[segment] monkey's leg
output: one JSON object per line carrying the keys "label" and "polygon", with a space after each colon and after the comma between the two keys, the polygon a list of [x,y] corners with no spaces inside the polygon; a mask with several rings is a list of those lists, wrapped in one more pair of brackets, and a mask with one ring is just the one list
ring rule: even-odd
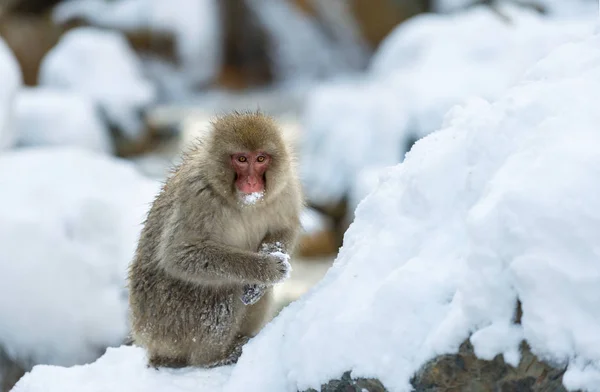
{"label": "monkey's leg", "polygon": [[187,348],[174,346],[165,342],[158,343],[160,342],[155,341],[147,347],[148,359],[148,367],[153,367],[157,369],[160,367],[177,368],[185,367],[190,365],[189,356]]}
{"label": "monkey's leg", "polygon": [[225,358],[212,362],[204,367],[210,368],[228,365],[236,363],[242,353],[243,347],[248,341],[251,337],[239,335],[234,342],[228,354]]}
{"label": "monkey's leg", "polygon": [[175,368],[182,368],[188,366],[189,362],[187,358],[183,357],[171,357],[163,356],[156,354],[154,354],[149,358],[148,367],[154,367],[156,370],[160,367]]}

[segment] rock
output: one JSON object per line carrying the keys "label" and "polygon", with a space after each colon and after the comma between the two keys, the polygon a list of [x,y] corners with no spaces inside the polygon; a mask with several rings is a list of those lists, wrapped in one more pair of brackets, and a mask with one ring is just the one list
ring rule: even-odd
{"label": "rock", "polygon": [[3,0],[7,4],[4,6],[7,11],[13,12],[33,14],[39,14],[44,13],[60,2],[62,0]]}
{"label": "rock", "polygon": [[[381,382],[375,379],[359,378],[353,380],[350,376],[350,372],[345,372],[340,380],[333,380],[321,386],[320,392],[385,392],[387,391]],[[310,389],[305,392],[316,392],[314,389]]]}
{"label": "rock", "polygon": [[0,34],[4,39],[13,52],[20,66],[25,84],[32,86],[37,84],[39,68],[42,60],[51,48],[55,46],[63,32],[62,28],[53,23],[51,19],[48,15],[11,13],[2,16],[0,19]]}
{"label": "rock", "polygon": [[0,392],[7,392],[11,390],[14,385],[25,373],[24,368],[9,358],[5,351],[0,346]]}
{"label": "rock", "polygon": [[0,150],[12,147],[16,139],[16,135],[13,122],[13,115],[12,111],[15,97],[22,83],[21,75],[18,64],[13,54],[10,49],[0,37],[0,75],[2,75],[2,82],[0,85]]}
{"label": "rock", "polygon": [[226,0],[221,2],[224,37],[223,50],[223,62],[221,72],[216,83],[223,87],[233,89],[242,89],[252,86],[262,85],[270,83],[273,79],[272,65],[269,56],[269,47],[271,43],[265,29],[255,17],[244,0]]}
{"label": "rock", "polygon": [[[464,342],[461,346],[458,354],[442,355],[427,363],[410,381],[415,392],[568,392],[562,383],[562,376],[565,370],[560,368],[554,368],[536,358],[525,343],[522,346],[522,357],[518,367],[514,368],[504,362],[500,355],[491,361],[478,359],[473,352],[473,346],[468,342]],[[388,390],[376,379],[357,378],[353,380],[350,376],[350,372],[345,372],[341,379],[333,380],[321,386],[320,392],[383,392]],[[316,392],[313,388],[305,392]]]}
{"label": "rock", "polygon": [[567,392],[562,383],[562,376],[565,369],[556,369],[538,360],[531,352],[526,344],[522,344],[522,357],[518,367],[514,368],[504,362],[500,355],[491,361],[480,360],[475,356],[472,345],[468,342],[464,342],[461,346],[458,354],[446,355],[441,356],[429,362],[412,378],[412,384],[416,392],[480,392],[488,391],[511,392]]}
{"label": "rock", "polygon": [[351,7],[352,13],[360,29],[363,36],[372,48],[377,48],[383,39],[399,24],[411,17],[428,10],[424,0],[403,0],[399,1],[383,0],[356,0],[349,3]]}
{"label": "rock", "polygon": [[337,252],[339,248],[337,236],[337,233],[331,230],[322,230],[322,231],[311,233],[307,233],[301,236],[300,239],[297,251],[298,257],[311,258],[325,256],[334,256]]}

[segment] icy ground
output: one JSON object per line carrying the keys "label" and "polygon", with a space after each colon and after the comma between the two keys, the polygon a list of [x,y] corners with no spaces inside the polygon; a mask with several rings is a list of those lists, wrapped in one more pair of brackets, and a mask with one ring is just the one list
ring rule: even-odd
{"label": "icy ground", "polygon": [[[126,347],[111,350],[94,364],[67,369],[40,365],[18,383],[13,392],[170,391],[294,391],[315,387],[351,369],[354,376],[378,377],[390,391],[409,391],[409,377],[428,360],[440,354],[456,352],[461,342],[470,337],[478,356],[487,360],[500,353],[512,365],[519,361],[518,343],[525,338],[536,355],[557,365],[569,365],[563,379],[566,388],[600,391],[600,247],[600,193],[597,186],[600,173],[600,110],[600,34],[586,40],[562,46],[529,70],[523,81],[493,102],[477,98],[450,113],[442,129],[419,141],[402,164],[390,169],[375,190],[358,207],[355,221],[347,233],[341,253],[323,280],[301,299],[284,309],[259,335],[247,344],[237,366],[212,370],[154,370],[145,368],[142,350]],[[518,298],[522,304],[522,325],[512,324]]]}

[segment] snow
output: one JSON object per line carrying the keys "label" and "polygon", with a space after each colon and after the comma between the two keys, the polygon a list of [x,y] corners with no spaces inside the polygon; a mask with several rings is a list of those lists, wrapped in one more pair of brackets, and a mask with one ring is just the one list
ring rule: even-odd
{"label": "snow", "polygon": [[300,220],[303,232],[308,234],[312,234],[320,232],[327,229],[328,225],[327,219],[324,215],[313,209],[309,208],[304,208],[301,213]]}
{"label": "snow", "polygon": [[[537,6],[541,6],[550,17],[563,18],[595,18],[598,13],[598,0],[538,0],[523,3]],[[439,12],[453,12],[463,10],[469,5],[473,4],[473,0],[435,0],[432,5],[434,11]],[[514,0],[499,0],[500,3],[519,3]]]}
{"label": "snow", "polygon": [[91,99],[79,93],[49,88],[22,88],[17,95],[15,107],[15,116],[18,139],[17,144],[21,146],[76,146],[96,152],[109,153],[113,151],[112,139],[108,129],[100,117],[96,106]]}
{"label": "snow", "polygon": [[355,186],[357,177],[363,168],[387,166],[401,162],[412,141],[430,133],[441,126],[445,115],[451,108],[469,98],[478,96],[491,100],[496,99],[520,78],[525,70],[561,43],[588,36],[594,31],[595,24],[590,21],[566,21],[548,20],[532,12],[506,6],[501,9],[513,22],[507,23],[486,7],[475,7],[466,12],[450,15],[427,14],[415,17],[399,26],[383,41],[370,66],[367,80],[335,82],[319,87],[308,97],[303,123],[306,135],[301,150],[301,173],[308,199],[321,204],[336,203]]}
{"label": "snow", "polygon": [[[273,59],[276,77],[281,80],[288,80],[292,79],[301,80],[319,78],[324,76],[361,69],[366,63],[368,56],[368,50],[366,45],[363,41],[344,1],[332,0],[325,2],[312,2],[323,21],[318,20],[298,10],[292,3],[278,0],[249,0],[248,5],[267,32],[273,44],[271,58]],[[326,24],[332,30],[325,33],[320,23]]]}
{"label": "snow", "polygon": [[217,0],[172,0],[167,2],[163,0],[121,0],[117,1],[93,0],[76,0],[59,4],[54,10],[53,19],[60,23],[77,18],[82,18],[94,24],[99,26],[127,31],[142,29],[171,32],[175,35],[177,55],[184,77],[183,83],[190,84],[206,84],[215,78],[220,70],[221,60],[221,52],[220,45],[221,39],[219,6]]}
{"label": "snow", "polygon": [[242,203],[245,205],[253,205],[255,204],[263,198],[264,194],[264,192],[260,191],[262,192],[255,192],[247,194],[242,194],[241,197]]}
{"label": "snow", "polygon": [[13,121],[13,116],[12,112],[14,103],[14,98],[22,83],[22,78],[19,66],[11,50],[0,36],[0,75],[2,75],[2,83],[0,87],[0,150],[6,149],[14,144],[16,138]]}
{"label": "snow", "polygon": [[39,77],[41,85],[76,92],[89,97],[101,107],[110,122],[123,132],[124,136],[133,139],[140,137],[145,127],[139,113],[155,100],[155,88],[143,75],[140,62],[122,34],[117,32],[88,27],[82,27],[70,30],[64,34],[58,44],[46,55],[41,64]]}
{"label": "snow", "polygon": [[[600,194],[596,188],[600,170],[600,136],[597,103],[600,99],[600,35],[562,46],[529,70],[523,81],[492,103],[480,97],[452,110],[442,129],[417,142],[402,164],[388,170],[375,190],[360,203],[337,260],[321,282],[306,295],[283,310],[264,330],[247,344],[236,366],[211,370],[153,371],[145,367],[141,349],[124,347],[110,351],[93,365],[68,369],[38,366],[19,382],[14,392],[126,390],[169,390],[254,391],[294,391],[317,387],[351,369],[353,376],[378,377],[390,391],[410,391],[409,377],[432,357],[457,351],[460,344],[470,336],[476,353],[485,359],[500,354],[512,365],[519,360],[518,342],[525,338],[535,355],[557,365],[568,364],[563,382],[568,389],[600,390],[600,271],[598,239],[600,235]],[[512,323],[518,298],[522,304],[523,316],[520,325]]]}
{"label": "snow", "polygon": [[107,156],[73,148],[52,147],[15,150],[0,156],[0,179],[2,199],[0,208],[0,344],[11,358],[26,367],[41,363],[67,366],[92,361],[99,357],[107,346],[120,345],[127,333],[127,297],[125,282],[127,266],[133,256],[138,235],[149,204],[160,185],[142,177],[131,164]]}
{"label": "snow", "polygon": [[147,360],[143,349],[135,347],[124,347],[117,349],[109,348],[104,356],[97,361],[94,366],[79,366],[67,369],[58,367],[41,365],[36,367],[36,372],[42,376],[38,380],[30,378],[23,379],[13,388],[12,392],[36,390],[51,392],[81,391],[99,385],[94,391],[127,392],[144,392],[157,391],[172,392],[203,391],[209,392],[216,390],[228,377],[232,366],[221,367],[210,371],[194,370],[189,369],[157,370],[145,367]]}

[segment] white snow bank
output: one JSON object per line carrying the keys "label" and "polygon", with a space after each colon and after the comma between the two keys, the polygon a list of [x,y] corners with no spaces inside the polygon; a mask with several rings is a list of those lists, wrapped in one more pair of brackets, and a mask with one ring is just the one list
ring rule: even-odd
{"label": "white snow bank", "polygon": [[14,98],[22,83],[22,75],[18,64],[11,50],[0,36],[0,75],[2,75],[2,82],[0,85],[0,150],[6,149],[14,144],[16,138],[13,121],[13,112]]}
{"label": "white snow bank", "polygon": [[15,112],[18,140],[17,144],[24,146],[42,146],[47,145],[62,146],[76,146],[96,152],[111,153],[113,149],[112,140],[108,129],[100,117],[95,104],[91,99],[79,93],[49,88],[37,87],[39,88],[26,88],[19,91],[16,101]]}
{"label": "white snow bank", "polygon": [[109,348],[104,356],[91,366],[78,366],[71,368],[64,368],[42,365],[36,366],[35,371],[39,378],[27,377],[18,382],[12,392],[37,390],[47,392],[61,392],[90,390],[112,392],[149,392],[153,391],[170,392],[194,392],[203,391],[210,392],[217,391],[228,377],[232,366],[223,367],[211,370],[173,369],[165,369],[157,370],[146,367],[147,359],[144,350],[140,348],[123,346],[118,349]]}
{"label": "white snow bank", "polygon": [[143,76],[140,63],[124,37],[120,33],[87,27],[83,27],[70,30],[64,35],[59,42],[44,58],[40,67],[40,85],[70,90],[86,96],[98,103],[111,123],[124,132],[125,137],[133,138],[139,137],[144,127],[140,114],[142,110],[155,100],[155,90],[153,85]]}
{"label": "white snow bank", "polygon": [[415,17],[399,26],[386,38],[373,58],[368,79],[363,82],[336,83],[319,87],[308,97],[304,120],[306,136],[302,148],[301,173],[309,200],[321,203],[335,202],[352,189],[358,173],[366,166],[384,166],[401,162],[412,141],[441,127],[445,114],[454,106],[473,96],[496,99],[519,79],[525,70],[555,47],[565,42],[588,36],[594,31],[595,22],[548,20],[534,13],[513,7],[502,7],[505,14],[510,15],[512,22],[507,23],[485,7],[475,7],[466,12],[453,15],[423,15]]}
{"label": "white snow bank", "polygon": [[[558,364],[570,362],[563,381],[569,389],[600,390],[600,263],[597,239],[600,234],[600,197],[596,179],[600,173],[600,133],[597,126],[600,116],[596,104],[600,98],[600,36],[584,42],[561,47],[531,70],[525,82],[507,92],[493,105],[480,98],[454,111],[445,128],[417,143],[403,164],[390,171],[375,192],[362,201],[336,263],[316,289],[284,311],[268,328],[248,345],[224,391],[235,391],[245,384],[248,391],[290,391],[318,386],[352,368],[355,376],[378,376],[391,391],[409,391],[409,377],[427,360],[439,354],[454,352],[471,331],[476,353],[487,360],[501,353],[510,364],[518,361],[518,341],[524,337],[538,356]],[[521,299],[523,310],[522,326],[511,325],[517,298]]]}
{"label": "white snow bank", "polygon": [[[223,369],[214,370],[214,377],[222,380],[204,391],[295,391],[318,386],[350,369],[354,376],[378,377],[390,391],[410,391],[409,377],[430,358],[455,351],[471,332],[476,354],[486,359],[501,353],[510,364],[519,360],[518,343],[523,337],[539,357],[557,364],[569,364],[563,380],[568,389],[600,390],[600,251],[600,193],[597,186],[600,173],[600,110],[600,34],[587,40],[562,46],[531,69],[522,83],[507,92],[493,104],[478,98],[453,111],[444,128],[418,142],[402,164],[390,170],[375,191],[360,203],[338,258],[323,280],[305,296],[288,307],[255,338],[249,342],[228,380]],[[120,348],[87,368],[59,369],[37,367],[17,385],[16,392],[130,390],[146,382],[147,374],[138,350]],[[117,352],[135,363],[134,386],[116,383],[108,376]],[[202,390],[206,371],[199,370],[183,377],[172,375],[169,380],[181,390]],[[512,324],[517,298],[522,302],[522,325]],[[188,382],[193,373],[200,381]]]}
{"label": "white snow bank", "polygon": [[139,231],[150,202],[159,185],[142,177],[130,163],[80,150],[57,148],[15,150],[0,156],[0,269],[0,344],[12,359],[26,366],[40,363],[66,365],[80,364],[97,359],[106,346],[119,345],[127,334],[127,298],[125,283],[127,266],[133,256]]}
{"label": "white snow bank", "polygon": [[[534,5],[543,7],[548,16],[559,18],[596,18],[598,13],[598,0],[535,0],[537,1],[522,2],[526,4],[529,3]],[[439,12],[448,12],[459,11],[475,2],[472,0],[434,0],[432,6],[434,11]],[[512,3],[516,3],[515,0],[497,0],[497,2]]]}
{"label": "white snow bank", "polygon": [[62,3],[55,7],[52,17],[59,23],[76,18],[82,18],[102,27],[115,28],[127,31],[146,28],[151,30],[171,32],[175,35],[177,54],[187,84],[204,84],[209,82],[217,76],[221,66],[221,47],[220,15],[218,2],[214,0],[121,0],[117,1],[95,0],[76,0]]}

